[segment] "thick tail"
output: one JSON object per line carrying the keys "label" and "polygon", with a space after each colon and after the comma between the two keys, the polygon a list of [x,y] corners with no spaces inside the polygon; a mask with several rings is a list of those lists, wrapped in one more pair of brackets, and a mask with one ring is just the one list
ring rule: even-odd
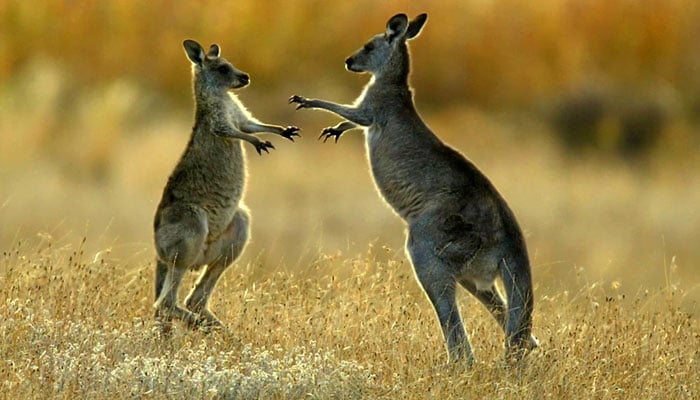
{"label": "thick tail", "polygon": [[154,302],[160,298],[168,270],[168,266],[163,262],[159,260],[156,260],[155,281],[155,285]]}
{"label": "thick tail", "polygon": [[533,347],[533,343],[531,338],[532,324],[532,314],[534,305],[532,283],[530,265],[526,253],[520,251],[518,256],[507,257],[502,259],[500,265],[501,273],[504,286],[507,296],[507,321],[505,330],[506,336],[506,345],[509,352]]}

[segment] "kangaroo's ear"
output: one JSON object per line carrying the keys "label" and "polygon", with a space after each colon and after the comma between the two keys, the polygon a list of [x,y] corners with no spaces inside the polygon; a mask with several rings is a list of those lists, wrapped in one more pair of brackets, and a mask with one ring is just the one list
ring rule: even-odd
{"label": "kangaroo's ear", "polygon": [[212,44],[207,54],[207,56],[211,58],[215,58],[219,57],[220,53],[220,47],[216,44]]}
{"label": "kangaroo's ear", "polygon": [[398,14],[389,19],[387,23],[385,35],[388,41],[393,42],[397,38],[402,37],[406,32],[408,25],[408,17],[404,14]]}
{"label": "kangaroo's ear", "polygon": [[205,56],[204,51],[201,45],[197,42],[193,40],[188,39],[183,42],[183,46],[184,46],[187,57],[194,63],[201,66],[203,60]]}
{"label": "kangaroo's ear", "polygon": [[423,13],[419,15],[408,24],[407,32],[406,35],[407,39],[411,39],[418,36],[427,19],[427,13]]}

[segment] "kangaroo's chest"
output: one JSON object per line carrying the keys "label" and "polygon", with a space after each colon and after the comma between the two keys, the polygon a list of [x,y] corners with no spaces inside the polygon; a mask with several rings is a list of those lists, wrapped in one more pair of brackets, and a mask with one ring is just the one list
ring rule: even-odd
{"label": "kangaroo's chest", "polygon": [[237,209],[244,192],[246,176],[244,155],[240,141],[217,137],[210,133],[210,137],[204,139],[207,141],[191,144],[195,147],[188,150],[174,172],[169,183],[170,189],[176,200],[197,205],[206,212],[210,236],[217,236],[227,228]]}
{"label": "kangaroo's chest", "polygon": [[374,182],[380,194],[396,213],[404,219],[408,220],[417,215],[424,209],[430,190],[423,182],[422,174],[426,166],[422,166],[422,160],[416,158],[406,151],[405,144],[400,141],[392,140],[389,136],[394,132],[388,132],[381,128],[375,126],[368,128],[366,142],[367,154]]}

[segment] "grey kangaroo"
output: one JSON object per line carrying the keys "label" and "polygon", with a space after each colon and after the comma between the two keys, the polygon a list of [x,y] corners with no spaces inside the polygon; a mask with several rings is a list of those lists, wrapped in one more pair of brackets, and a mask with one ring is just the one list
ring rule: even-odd
{"label": "grey kangaroo", "polygon": [[[183,44],[187,56],[192,63],[195,106],[195,122],[189,142],[177,165],[169,178],[156,211],[154,225],[157,260],[155,279],[155,314],[163,332],[169,331],[173,317],[182,321],[190,328],[220,326],[220,322],[208,308],[209,299],[222,273],[241,253],[249,237],[250,214],[242,202],[245,187],[246,172],[242,140],[251,143],[259,154],[274,146],[269,142],[258,139],[254,133],[271,132],[291,140],[298,135],[299,128],[263,124],[252,117],[231,91],[249,85],[250,77],[220,56],[220,47],[214,43],[206,54],[201,45],[192,40],[185,40]],[[207,265],[185,301],[185,308],[179,307],[177,295],[183,276],[187,269],[197,270]]]}
{"label": "grey kangaroo", "polygon": [[[294,95],[289,103],[298,103],[297,109],[312,108],[327,110],[347,120],[324,129],[319,139],[338,138],[347,130],[361,127],[366,129],[366,144],[371,171],[378,190],[393,209],[408,225],[406,248],[418,280],[434,307],[445,338],[449,359],[453,361],[465,359],[469,365],[475,360],[460,317],[455,298],[457,282],[483,303],[506,333],[506,356],[517,359],[527,350],[537,346],[537,339],[531,335],[533,300],[530,266],[525,241],[513,213],[488,179],[466,158],[443,142],[425,125],[415,108],[408,83],[409,55],[406,42],[419,34],[428,17],[424,13],[409,21],[405,14],[397,14],[388,21],[385,33],[374,36],[360,49],[344,61],[348,71],[372,74],[370,82],[353,105],[343,105]],[[507,306],[495,285],[496,276],[501,276],[507,296]]]}

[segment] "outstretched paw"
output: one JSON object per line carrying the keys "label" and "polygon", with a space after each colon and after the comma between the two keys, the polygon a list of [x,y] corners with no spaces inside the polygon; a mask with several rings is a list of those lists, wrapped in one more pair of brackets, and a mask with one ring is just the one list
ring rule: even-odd
{"label": "outstretched paw", "polygon": [[304,108],[309,108],[309,101],[305,98],[301,96],[295,95],[294,95],[289,99],[289,103],[296,103],[298,104],[296,108],[298,110]]}
{"label": "outstretched paw", "polygon": [[294,136],[300,137],[299,133],[298,133],[301,129],[295,126],[289,126],[284,129],[284,131],[280,135],[294,142]]}
{"label": "outstretched paw", "polygon": [[322,137],[324,144],[329,138],[334,137],[335,139],[335,143],[337,143],[339,138],[344,132],[344,130],[340,130],[333,127],[327,127],[325,128],[324,128],[321,134],[318,139],[319,141]]}
{"label": "outstretched paw", "polygon": [[268,148],[274,149],[274,147],[271,142],[267,141],[258,141],[254,143],[253,144],[258,154],[262,156],[262,151],[266,151],[264,152],[269,153]]}

